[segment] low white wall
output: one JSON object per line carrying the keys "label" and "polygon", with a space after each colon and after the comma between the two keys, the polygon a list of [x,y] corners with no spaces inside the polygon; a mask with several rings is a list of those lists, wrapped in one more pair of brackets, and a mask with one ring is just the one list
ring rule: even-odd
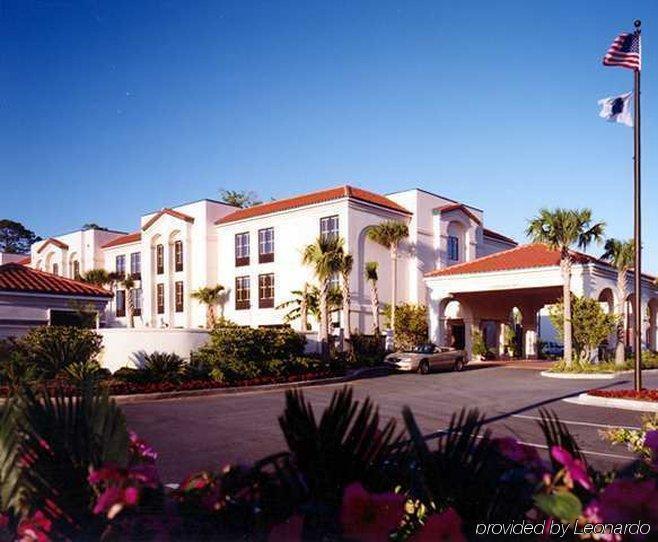
{"label": "low white wall", "polygon": [[209,335],[208,331],[196,329],[166,329],[144,328],[133,329],[127,328],[103,328],[96,330],[103,338],[103,350],[100,357],[101,366],[113,371],[125,366],[132,367],[138,366],[144,353],[148,354],[157,351],[177,354],[185,359],[189,359],[190,353],[207,342]]}

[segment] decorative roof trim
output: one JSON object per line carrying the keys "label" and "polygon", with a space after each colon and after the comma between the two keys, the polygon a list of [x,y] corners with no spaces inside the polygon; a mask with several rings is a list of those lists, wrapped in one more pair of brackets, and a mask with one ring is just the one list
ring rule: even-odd
{"label": "decorative roof trim", "polygon": [[141,232],[139,231],[124,235],[116,238],[101,246],[102,249],[107,248],[129,244],[139,243],[141,239]]}
{"label": "decorative roof trim", "polygon": [[164,208],[157,213],[142,226],[141,230],[145,231],[158,220],[164,215],[168,215],[178,219],[183,220],[190,223],[194,223],[194,218],[190,216],[180,212],[169,208]]}
{"label": "decorative roof trim", "polygon": [[434,214],[441,213],[441,214],[459,210],[465,214],[479,225],[483,224],[482,223],[481,219],[463,204],[459,203],[449,204],[438,207],[433,209]]}
{"label": "decorative roof trim", "polygon": [[49,238],[41,245],[37,251],[40,254],[48,245],[52,244],[63,250],[68,250],[69,246],[61,241],[57,239],[50,237],[52,238]]}

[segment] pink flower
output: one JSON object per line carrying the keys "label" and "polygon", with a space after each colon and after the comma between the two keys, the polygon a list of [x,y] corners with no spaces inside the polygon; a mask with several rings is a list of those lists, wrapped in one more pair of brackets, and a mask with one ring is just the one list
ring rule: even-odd
{"label": "pink flower", "polygon": [[9,516],[5,514],[0,514],[0,529],[4,529],[8,527],[9,525]]}
{"label": "pink flower", "polygon": [[275,525],[270,531],[268,537],[268,542],[294,542],[301,541],[302,537],[303,521],[303,517],[298,514],[293,516],[286,521]]}
{"label": "pink flower", "polygon": [[651,458],[653,466],[658,468],[658,430],[653,430],[646,433],[644,439],[644,445],[651,450]]}
{"label": "pink flower", "polygon": [[619,479],[614,481],[603,489],[598,498],[598,512],[603,522],[621,523],[642,520],[650,523],[654,529],[658,527],[658,491],[655,480],[640,481]]}
{"label": "pink flower", "polygon": [[[605,523],[601,513],[600,503],[596,500],[592,500],[583,511],[583,519],[585,523],[598,524]],[[616,535],[612,533],[602,533],[597,535],[597,539],[607,542],[621,542],[622,539],[620,535]]]}
{"label": "pink flower", "polygon": [[130,451],[131,455],[135,460],[147,463],[155,463],[158,457],[158,453],[144,440],[139,437],[133,430],[129,431],[130,443]]}
{"label": "pink flower", "polygon": [[568,485],[573,486],[574,483],[578,483],[584,488],[591,491],[595,488],[588,473],[584,462],[578,459],[573,458],[569,452],[560,446],[553,446],[551,449],[551,456],[558,462],[563,465],[565,473],[565,479]]}
{"label": "pink flower", "polygon": [[456,542],[466,542],[466,538],[463,533],[462,528],[462,519],[453,508],[449,508],[442,512],[430,516],[420,531],[413,535],[410,540],[413,542],[439,542],[443,541]]}
{"label": "pink flower", "polygon": [[41,511],[37,511],[33,516],[22,519],[19,524],[17,530],[18,540],[21,542],[49,542],[51,539],[49,534],[52,527],[52,523]]}
{"label": "pink flower", "polygon": [[346,538],[363,542],[376,542],[388,539],[389,533],[400,525],[404,511],[404,497],[395,493],[373,494],[366,491],[360,483],[354,483],[346,488],[340,515],[340,519],[344,534]]}

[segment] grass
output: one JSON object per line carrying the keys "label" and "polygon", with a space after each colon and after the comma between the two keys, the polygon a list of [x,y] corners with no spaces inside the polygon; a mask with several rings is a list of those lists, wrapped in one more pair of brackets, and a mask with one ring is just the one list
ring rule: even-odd
{"label": "grass", "polygon": [[[632,359],[627,359],[623,366],[619,366],[612,362],[604,362],[596,364],[579,360],[574,360],[571,366],[567,367],[563,359],[556,361],[549,371],[559,373],[593,374],[598,373],[609,374],[627,370],[631,370],[635,367]],[[653,369],[658,368],[658,353],[654,352],[643,352],[642,369]]]}

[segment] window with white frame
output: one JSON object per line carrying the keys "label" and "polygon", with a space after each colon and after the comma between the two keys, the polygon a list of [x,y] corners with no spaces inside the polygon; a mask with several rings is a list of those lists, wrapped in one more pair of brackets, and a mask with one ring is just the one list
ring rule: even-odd
{"label": "window with white frame", "polygon": [[447,249],[448,259],[451,261],[459,261],[459,238],[456,236],[448,236],[448,240]]}
{"label": "window with white frame", "polygon": [[265,263],[274,261],[274,230],[271,226],[270,228],[260,229],[258,233],[259,235],[259,263]]}
{"label": "window with white frame", "polygon": [[126,290],[116,290],[116,317],[124,317],[126,314]]}
{"label": "window with white frame", "polygon": [[131,291],[133,302],[133,306],[134,312],[132,313],[136,316],[140,316],[142,311],[142,288],[136,288]]}
{"label": "window with white frame", "polygon": [[274,307],[274,274],[271,273],[259,275],[259,308],[270,308]]}
{"label": "window with white frame", "polygon": [[236,310],[249,309],[250,307],[250,276],[240,276],[235,278],[235,296]]}
{"label": "window with white frame", "polygon": [[125,255],[118,255],[115,259],[115,270],[116,274],[122,277],[125,276],[126,266],[126,264]]}
{"label": "window with white frame", "polygon": [[174,242],[174,253],[175,271],[178,272],[183,271],[183,245],[182,241],[178,240]]}
{"label": "window with white frame", "polygon": [[250,241],[248,232],[243,232],[235,235],[235,265],[238,266],[249,265],[250,249]]}
{"label": "window with white frame", "polygon": [[182,281],[176,281],[175,284],[175,312],[184,312],[184,286]]}
{"label": "window with white frame", "polygon": [[320,235],[324,238],[331,236],[339,236],[339,218],[337,214],[332,216],[324,217],[320,219]]}
{"label": "window with white frame", "polygon": [[134,252],[130,254],[130,272],[132,276],[138,277],[141,273],[141,252]]}

